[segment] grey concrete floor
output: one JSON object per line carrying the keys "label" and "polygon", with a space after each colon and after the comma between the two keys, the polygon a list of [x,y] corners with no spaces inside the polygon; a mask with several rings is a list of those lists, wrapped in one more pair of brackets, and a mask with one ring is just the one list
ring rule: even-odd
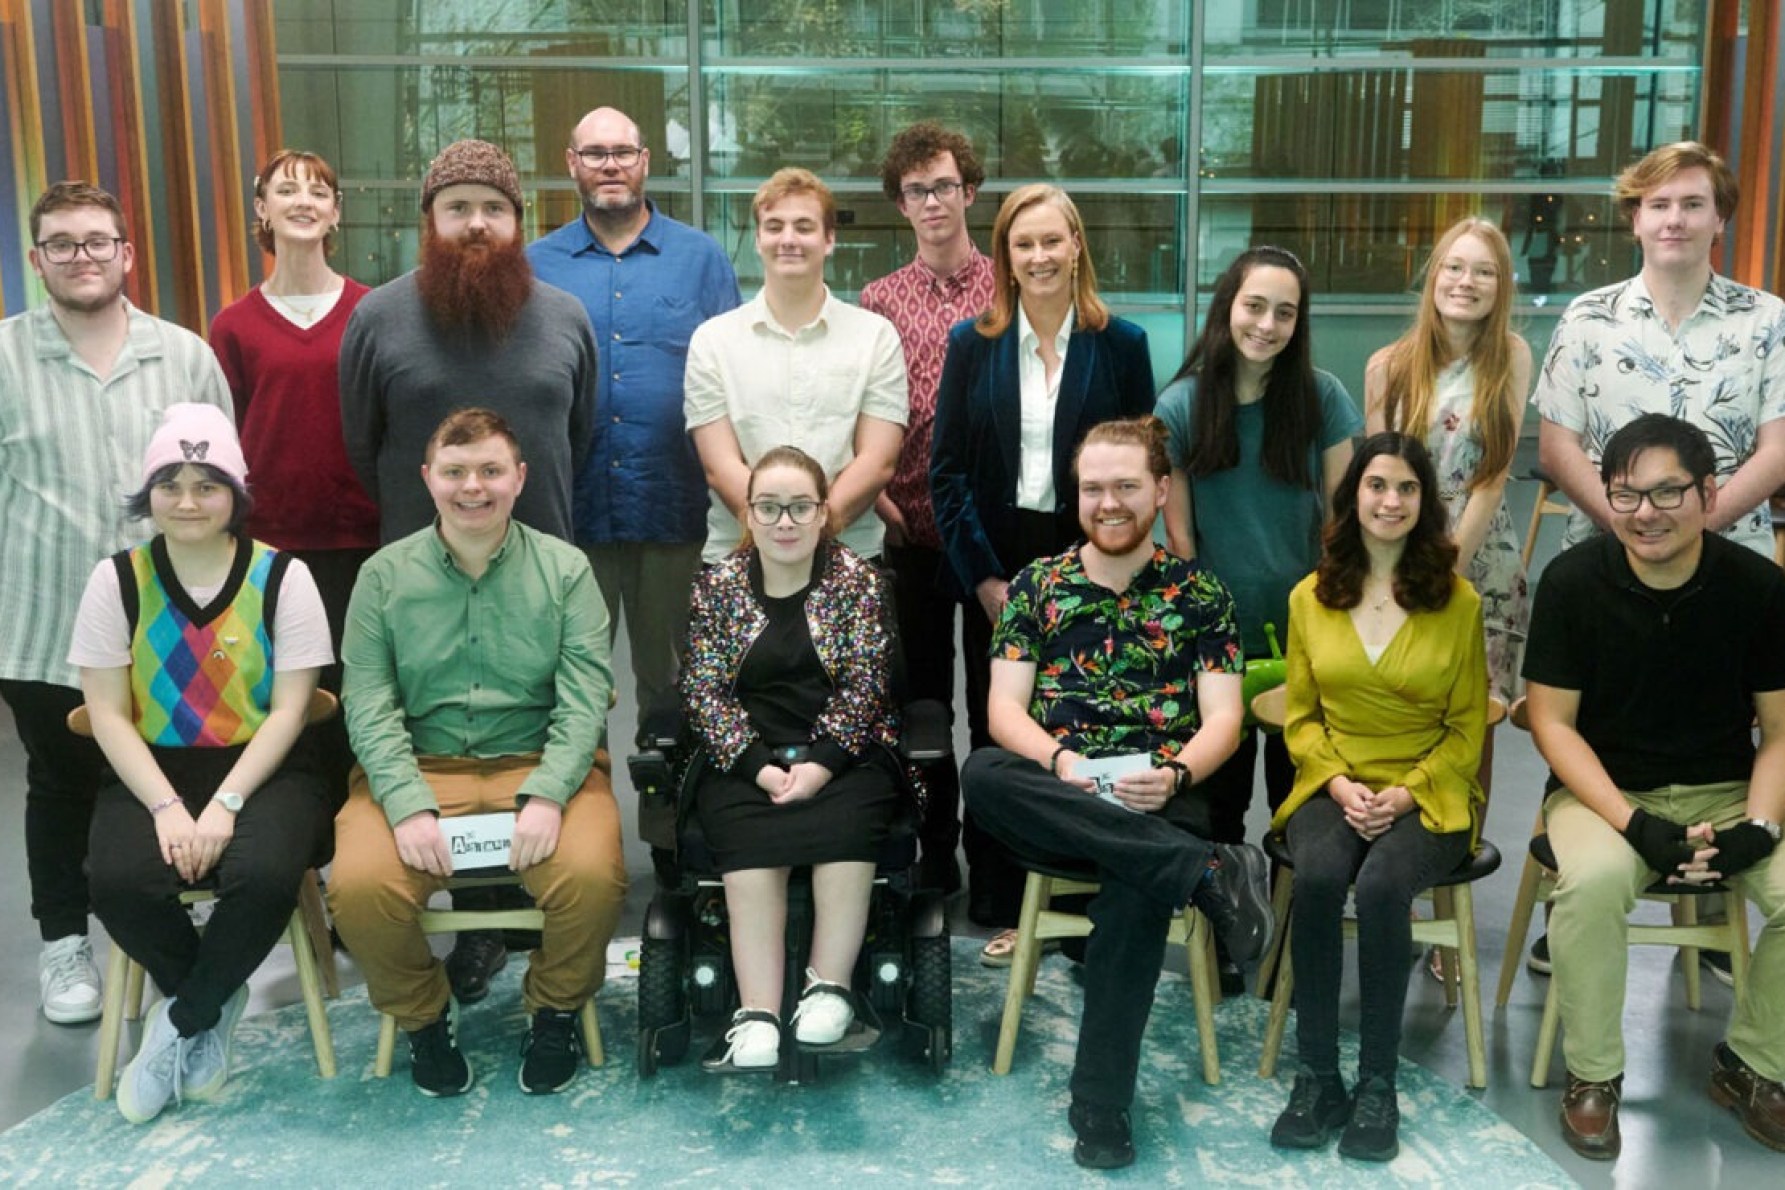
{"label": "grey concrete floor", "polygon": [[[1476,887],[1476,911],[1489,1064],[1489,1087],[1472,1095],[1531,1137],[1582,1185],[1592,1187],[1756,1186],[1785,1172],[1785,1159],[1749,1139],[1731,1114],[1711,1104],[1705,1092],[1711,1048],[1721,1038],[1732,1000],[1727,988],[1706,977],[1703,1010],[1688,1012],[1674,952],[1648,947],[1633,954],[1624,1027],[1630,1060],[1625,1085],[1623,1157],[1611,1166],[1579,1159],[1562,1142],[1555,1122],[1562,1074],[1558,1055],[1549,1089],[1531,1089],[1528,1078],[1546,982],[1521,970],[1508,1007],[1495,1011],[1492,1002],[1523,853],[1546,771],[1528,737],[1507,725],[1497,735],[1493,797],[1485,832],[1508,857],[1503,869]],[[0,820],[16,824],[0,838],[0,950],[14,957],[0,966],[0,1128],[6,1128],[93,1081],[97,1026],[63,1027],[48,1023],[37,1010],[36,963],[38,936],[30,915],[22,835],[24,760],[8,715],[0,708]],[[1406,1015],[1402,1056],[1462,1084],[1468,1075],[1461,1014],[1445,1007],[1438,984],[1415,972]],[[619,778],[632,886],[620,931],[635,934],[654,887],[647,850],[635,838],[631,789]],[[282,947],[277,949],[253,980],[252,1012],[297,1001],[296,977]],[[636,723],[623,638],[615,669],[622,677],[621,700],[611,720],[610,739],[629,742]],[[1519,480],[1510,488],[1515,520],[1522,530],[1535,496],[1535,483]],[[1552,522],[1542,533],[1537,566],[1553,554],[1560,527]],[[953,910],[958,934],[983,933],[967,923],[958,897]],[[956,1062],[990,1061],[990,1054],[957,1049]],[[353,1070],[370,1056],[342,1054],[343,1069]],[[351,960],[340,957],[343,979],[357,980]],[[1262,804],[1254,807],[1251,830],[1263,830]],[[1347,986],[1347,1011],[1355,1022],[1355,987]],[[95,926],[96,947],[103,965],[107,944]]]}

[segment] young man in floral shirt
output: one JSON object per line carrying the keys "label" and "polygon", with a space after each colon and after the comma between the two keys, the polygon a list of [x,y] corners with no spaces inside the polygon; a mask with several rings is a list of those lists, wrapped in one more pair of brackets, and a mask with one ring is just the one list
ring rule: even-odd
{"label": "young man in floral shirt", "polygon": [[[1234,752],[1242,719],[1242,661],[1231,596],[1215,575],[1154,545],[1151,531],[1170,484],[1163,423],[1150,418],[1103,423],[1089,432],[1076,458],[1083,545],[1030,565],[1015,578],[994,636],[988,719],[996,747],[975,751],[962,770],[963,795],[980,823],[1019,857],[1051,866],[1094,867],[1102,886],[1088,910],[1095,927],[1085,952],[1085,1003],[1071,1088],[1076,1161],[1085,1167],[1114,1168],[1134,1160],[1128,1111],[1170,918],[1191,903],[1206,914],[1236,961],[1245,962],[1263,952],[1272,929],[1264,856],[1253,846],[1208,843],[1208,808],[1192,788]],[[1119,777],[1095,771],[1126,757]]]}

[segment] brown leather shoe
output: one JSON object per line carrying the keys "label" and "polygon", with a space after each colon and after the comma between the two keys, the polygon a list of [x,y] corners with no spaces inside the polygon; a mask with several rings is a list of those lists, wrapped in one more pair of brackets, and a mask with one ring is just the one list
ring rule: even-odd
{"label": "brown leather shoe", "polygon": [[1622,1074],[1608,1081],[1591,1081],[1579,1079],[1570,1072],[1560,1111],[1561,1128],[1565,1140],[1576,1153],[1593,1160],[1613,1160],[1620,1154],[1621,1142],[1617,1114],[1621,1096]]}
{"label": "brown leather shoe", "polygon": [[1742,1059],[1725,1043],[1719,1043],[1714,1050],[1712,1074],[1709,1091],[1711,1098],[1718,1104],[1735,1110],[1748,1134],[1771,1149],[1785,1151],[1785,1089],[1780,1082],[1763,1077]]}

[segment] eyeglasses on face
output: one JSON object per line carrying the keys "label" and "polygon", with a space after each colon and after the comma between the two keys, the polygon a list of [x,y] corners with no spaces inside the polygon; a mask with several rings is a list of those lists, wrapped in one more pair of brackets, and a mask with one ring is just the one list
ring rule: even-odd
{"label": "eyeglasses on face", "polygon": [[56,264],[70,264],[83,252],[93,263],[106,263],[118,256],[119,246],[126,241],[121,237],[114,236],[106,237],[96,236],[80,241],[64,238],[58,238],[37,242],[36,246],[48,262]]}
{"label": "eyeglasses on face", "polygon": [[932,195],[943,201],[950,200],[965,187],[959,180],[945,179],[928,186],[913,184],[902,187],[900,193],[905,202],[912,205],[922,205]]}
{"label": "eyeglasses on face", "polygon": [[585,167],[598,168],[610,160],[621,169],[629,169],[638,163],[644,150],[637,146],[625,146],[610,148],[594,146],[575,150],[576,155]]}
{"label": "eyeglasses on face", "polygon": [[766,499],[751,502],[750,506],[752,518],[759,526],[772,527],[785,515],[797,526],[809,525],[814,521],[821,506],[820,502],[807,499],[798,499],[784,503]]}
{"label": "eyeglasses on face", "polygon": [[1664,511],[1676,509],[1682,506],[1687,492],[1693,490],[1691,485],[1663,485],[1645,490],[1619,489],[1608,490],[1607,499],[1611,508],[1618,513],[1635,513],[1641,506],[1645,497],[1654,509]]}

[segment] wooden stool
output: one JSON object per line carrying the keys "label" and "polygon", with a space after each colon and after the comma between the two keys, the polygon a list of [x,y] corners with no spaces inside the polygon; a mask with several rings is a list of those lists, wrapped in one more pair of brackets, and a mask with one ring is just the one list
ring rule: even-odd
{"label": "wooden stool", "polygon": [[1541,470],[1535,469],[1524,478],[1537,480],[1539,484],[1538,494],[1528,526],[1521,557],[1521,568],[1528,576],[1543,517],[1558,515],[1566,517],[1572,513],[1572,506],[1564,499],[1556,499],[1558,488]]}
{"label": "wooden stool", "polygon": [[[1049,906],[1053,896],[1095,893],[1101,885],[1087,872],[1040,868],[1026,864],[1028,872],[993,1069],[995,1074],[1009,1074],[1025,1001],[1032,994],[1044,942],[1051,939],[1086,937],[1093,931],[1088,916],[1054,911]],[[1218,1049],[1212,1009],[1219,998],[1213,932],[1205,916],[1188,906],[1170,924],[1167,943],[1185,946],[1192,986],[1205,1082],[1213,1086],[1220,1082]]]}
{"label": "wooden stool", "polygon": [[[419,925],[425,935],[481,930],[542,930],[544,921],[544,912],[536,907],[489,910],[423,909],[419,916]],[[592,996],[580,1009],[579,1022],[589,1067],[601,1067],[605,1058],[595,1001]],[[373,1073],[376,1078],[388,1077],[391,1071],[398,1029],[396,1018],[382,1012]],[[449,889],[518,885],[518,876],[450,878],[445,885]]]}

